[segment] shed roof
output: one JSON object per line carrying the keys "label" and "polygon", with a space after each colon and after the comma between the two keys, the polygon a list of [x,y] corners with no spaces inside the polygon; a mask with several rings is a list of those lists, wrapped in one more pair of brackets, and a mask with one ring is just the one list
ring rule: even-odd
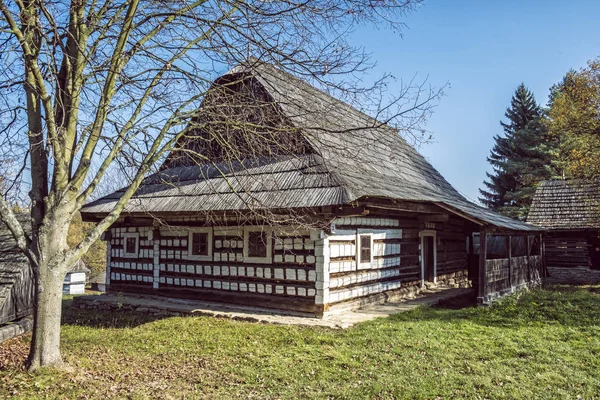
{"label": "shed roof", "polygon": [[[262,62],[254,62],[247,66],[237,66],[225,76],[237,75],[243,79],[256,79],[270,95],[288,121],[298,128],[314,150],[314,154],[283,156],[246,160],[240,163],[181,167],[164,170],[147,178],[125,209],[125,213],[150,212],[149,213],[227,210],[244,210],[252,206],[266,208],[292,208],[347,204],[366,197],[434,203],[460,214],[465,214],[482,223],[513,230],[533,230],[540,229],[498,214],[469,201],[451,186],[431,164],[399,135],[397,131],[284,71]],[[81,214],[102,214],[111,211],[123,189],[86,205]]]}
{"label": "shed roof", "polygon": [[535,193],[527,219],[529,223],[552,230],[567,230],[600,229],[600,178],[589,180],[581,180],[577,179],[565,180],[550,180],[542,182]]}

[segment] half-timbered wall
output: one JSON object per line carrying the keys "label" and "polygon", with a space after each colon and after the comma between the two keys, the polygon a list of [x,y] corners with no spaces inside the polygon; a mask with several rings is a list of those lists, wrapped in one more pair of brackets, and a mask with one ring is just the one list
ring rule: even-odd
{"label": "half-timbered wall", "polygon": [[[401,251],[403,232],[397,219],[357,217],[346,217],[333,220],[334,228],[324,242],[325,252],[324,262],[328,263],[329,284],[326,293],[326,303],[331,304],[400,288],[403,282],[411,277],[411,268],[402,268]],[[358,255],[360,251],[357,247],[359,238],[361,234],[370,236],[372,241],[372,250],[371,259],[367,262],[360,262]],[[412,269],[416,270],[417,262],[414,260],[415,265]]]}
{"label": "half-timbered wall", "polygon": [[[292,227],[276,228],[256,226],[191,227],[172,225],[165,227],[120,227],[111,229],[107,248],[109,272],[107,279],[111,290],[154,293],[175,296],[199,298],[319,312],[327,310],[330,305],[402,288],[420,288],[424,281],[421,253],[421,235],[435,235],[436,275],[438,282],[453,283],[467,279],[467,249],[463,223],[460,219],[451,217],[443,222],[425,222],[417,218],[383,218],[370,217],[343,217],[332,220],[331,233]],[[262,260],[248,257],[247,242],[247,230],[264,230],[269,232],[268,256]],[[190,255],[190,231],[200,231],[208,234],[210,239],[210,255],[198,257]],[[360,241],[361,234],[370,238],[370,257],[366,262],[361,254]]]}
{"label": "half-timbered wall", "polygon": [[[202,228],[210,232],[212,253],[208,259],[198,260],[188,254],[189,231],[198,228],[174,227],[161,228],[143,227],[112,228],[109,243],[109,283],[113,289],[173,294],[178,291],[192,297],[197,293],[199,298],[209,298],[217,292],[230,295],[269,295],[274,303],[278,298],[297,299],[315,304],[317,273],[316,269],[315,244],[319,234],[293,228],[283,229],[272,229],[264,227],[269,233],[270,247],[267,261],[256,261],[244,256],[244,229],[263,229],[263,227],[220,227]],[[126,240],[139,234],[138,256],[126,255]]]}

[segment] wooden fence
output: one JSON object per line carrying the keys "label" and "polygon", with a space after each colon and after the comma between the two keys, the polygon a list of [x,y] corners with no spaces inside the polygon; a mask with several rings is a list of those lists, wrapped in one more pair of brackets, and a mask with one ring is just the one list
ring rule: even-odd
{"label": "wooden fence", "polygon": [[538,255],[536,256],[525,256],[510,258],[486,260],[486,279],[484,297],[486,301],[502,295],[516,291],[531,284],[540,283],[542,274],[542,256]]}
{"label": "wooden fence", "polygon": [[[502,242],[506,248],[504,254],[498,249],[489,254],[490,244],[497,245],[498,240],[489,240],[490,236],[482,232],[479,240],[481,245],[478,254],[470,254],[470,272],[473,271],[478,278],[472,281],[477,282],[478,302],[486,303],[500,296],[511,293],[534,284],[541,283],[541,279],[545,274],[545,268],[540,236],[519,236],[519,246],[514,246],[515,238],[510,235],[504,235]],[[521,250],[515,251],[517,247],[523,247],[525,251]],[[513,251],[518,254],[515,257]],[[492,239],[498,236],[491,236]]]}

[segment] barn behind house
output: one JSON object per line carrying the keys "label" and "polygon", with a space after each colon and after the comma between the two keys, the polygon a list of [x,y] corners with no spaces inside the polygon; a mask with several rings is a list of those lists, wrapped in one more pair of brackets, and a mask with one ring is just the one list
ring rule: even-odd
{"label": "barn behind house", "polygon": [[600,282],[600,273],[589,272],[585,270],[600,270],[600,178],[589,180],[570,179],[562,180],[550,180],[542,182],[536,191],[527,220],[530,223],[546,229],[545,244],[546,264],[558,274],[566,274],[575,277],[575,272],[569,273],[563,269],[570,269],[577,272],[581,275],[580,280],[596,279]]}
{"label": "barn behind house", "polygon": [[[171,152],[158,173],[148,177],[107,234],[107,291],[194,298],[308,312],[320,316],[335,309],[357,307],[370,302],[412,295],[429,285],[468,286],[472,281],[482,302],[538,281],[543,272],[539,228],[501,216],[474,204],[457,192],[397,131],[287,73],[267,64],[253,60],[249,65],[237,67],[215,81],[197,115],[198,129],[179,143],[179,149]],[[84,220],[99,220],[112,210],[122,190],[86,205],[81,212]],[[498,253],[486,251],[489,236],[505,237],[504,246]],[[252,126],[252,132],[239,126]]]}

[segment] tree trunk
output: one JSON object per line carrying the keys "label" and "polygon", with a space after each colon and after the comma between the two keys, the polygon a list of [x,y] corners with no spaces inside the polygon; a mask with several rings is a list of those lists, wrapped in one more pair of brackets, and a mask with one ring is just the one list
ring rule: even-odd
{"label": "tree trunk", "polygon": [[42,366],[58,366],[62,365],[62,359],[60,353],[60,329],[62,309],[62,288],[65,274],[57,270],[49,270],[46,266],[45,276],[38,277],[38,290],[36,294],[36,305],[34,313],[34,319],[33,336],[28,361],[28,366],[29,370],[34,370]]}

